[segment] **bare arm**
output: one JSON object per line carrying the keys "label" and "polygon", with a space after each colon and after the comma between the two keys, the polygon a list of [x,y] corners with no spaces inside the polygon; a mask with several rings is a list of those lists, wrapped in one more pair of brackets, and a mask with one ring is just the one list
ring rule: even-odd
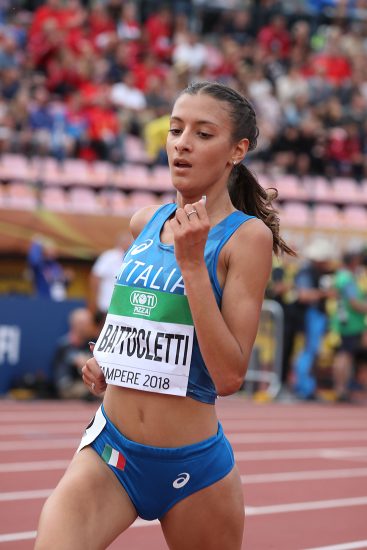
{"label": "bare arm", "polygon": [[175,216],[179,219],[171,222],[175,240],[175,253],[184,279],[186,291],[202,355],[213,380],[219,395],[230,395],[241,387],[246,372],[257,330],[265,289],[271,270],[272,248],[272,233],[261,221],[250,221],[240,227],[232,240],[228,264],[228,270],[224,288],[221,309],[217,305],[204,259],[204,249],[208,228],[208,223],[204,205],[196,202],[193,206],[198,210],[201,219],[191,216],[192,223],[186,223],[187,214],[182,210]]}

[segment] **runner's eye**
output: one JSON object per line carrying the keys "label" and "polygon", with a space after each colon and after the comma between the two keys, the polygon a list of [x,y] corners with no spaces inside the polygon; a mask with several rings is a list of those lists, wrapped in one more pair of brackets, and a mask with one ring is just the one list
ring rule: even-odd
{"label": "runner's eye", "polygon": [[208,139],[212,137],[212,135],[205,132],[198,132],[198,135],[203,139]]}
{"label": "runner's eye", "polygon": [[169,134],[170,133],[175,136],[179,135],[181,133],[181,129],[176,128],[172,128],[169,130]]}

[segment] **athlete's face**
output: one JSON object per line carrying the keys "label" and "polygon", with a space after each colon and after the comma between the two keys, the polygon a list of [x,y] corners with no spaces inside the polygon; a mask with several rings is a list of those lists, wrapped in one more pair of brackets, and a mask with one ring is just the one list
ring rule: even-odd
{"label": "athlete's face", "polygon": [[199,199],[203,194],[207,194],[211,187],[218,185],[226,185],[227,180],[231,169],[236,148],[231,139],[231,123],[227,103],[219,101],[206,94],[193,95],[183,94],[175,103],[171,117],[170,128],[167,140],[167,152],[173,185],[179,192],[190,197],[195,196]]}

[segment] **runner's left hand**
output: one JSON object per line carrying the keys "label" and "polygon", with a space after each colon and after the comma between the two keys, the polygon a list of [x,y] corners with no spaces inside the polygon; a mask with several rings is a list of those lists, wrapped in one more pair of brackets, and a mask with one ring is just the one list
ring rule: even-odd
{"label": "runner's left hand", "polygon": [[204,200],[203,199],[192,204],[186,204],[184,208],[178,208],[175,216],[170,222],[170,226],[173,233],[174,240],[175,256],[181,270],[194,268],[204,263],[204,251],[210,227],[210,224],[206,209]]}

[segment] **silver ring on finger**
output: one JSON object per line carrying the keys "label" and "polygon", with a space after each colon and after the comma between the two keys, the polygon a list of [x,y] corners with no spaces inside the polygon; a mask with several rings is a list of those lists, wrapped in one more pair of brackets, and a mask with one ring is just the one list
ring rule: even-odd
{"label": "silver ring on finger", "polygon": [[197,216],[197,211],[194,209],[189,212],[187,212],[187,216],[189,220],[191,218],[189,217],[193,214],[196,214]]}
{"label": "silver ring on finger", "polygon": [[93,383],[95,382],[91,383],[91,388],[93,392],[95,388],[95,383]]}

